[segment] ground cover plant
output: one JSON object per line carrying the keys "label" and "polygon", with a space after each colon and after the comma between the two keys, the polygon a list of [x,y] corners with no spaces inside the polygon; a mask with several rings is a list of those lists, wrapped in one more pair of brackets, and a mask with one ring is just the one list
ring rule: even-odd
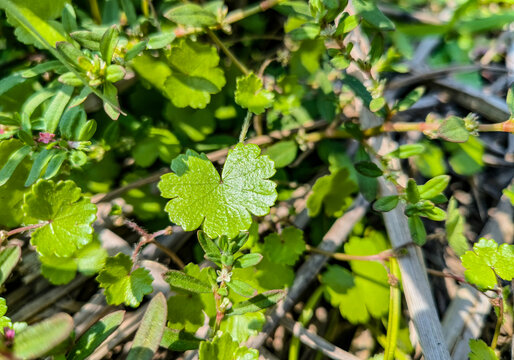
{"label": "ground cover plant", "polygon": [[341,0],[185,1],[161,0],[0,0],[0,296],[0,359],[260,359],[511,359],[514,355],[512,338],[514,257],[513,233],[514,173],[514,11],[510,1],[440,0],[395,1]]}

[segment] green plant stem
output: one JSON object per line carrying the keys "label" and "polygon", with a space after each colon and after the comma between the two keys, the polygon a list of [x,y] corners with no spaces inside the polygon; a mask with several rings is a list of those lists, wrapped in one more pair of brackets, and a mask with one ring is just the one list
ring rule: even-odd
{"label": "green plant stem", "polygon": [[490,349],[495,350],[497,346],[498,339],[503,321],[504,315],[503,289],[502,289],[500,280],[497,276],[498,280],[498,286],[499,288],[497,294],[498,292],[497,304],[493,305],[498,308],[498,314],[495,329],[491,343]]}
{"label": "green plant stem", "polygon": [[[298,321],[305,327],[310,321],[314,313],[314,308],[318,303],[323,293],[323,286],[319,286],[315,291],[310,297],[306,303],[303,309]],[[293,337],[290,344],[289,349],[289,360],[297,360],[299,356],[300,345],[300,341],[298,337]]]}
{"label": "green plant stem", "polygon": [[244,120],[243,126],[239,137],[239,142],[242,143],[243,143],[246,138],[247,133],[249,129],[250,123],[252,117],[252,113],[249,111],[248,111]]}
{"label": "green plant stem", "polygon": [[206,31],[207,34],[213,41],[231,60],[241,71],[244,75],[249,75],[250,71],[246,68],[244,64],[242,64],[232,52],[225,45],[216,35],[213,31],[207,28]]}
{"label": "green plant stem", "polygon": [[101,16],[97,0],[89,0],[89,4],[92,17],[96,24],[100,25],[102,22]]}
{"label": "green plant stem", "polygon": [[398,282],[400,275],[400,271],[397,259],[393,257],[389,258],[391,274],[395,279],[391,280],[390,291],[389,311],[386,343],[384,356],[384,360],[394,360],[397,343],[401,313],[401,291]]}
{"label": "green plant stem", "polygon": [[141,7],[143,14],[145,17],[149,17],[149,5],[148,0],[141,0]]}
{"label": "green plant stem", "polygon": [[318,249],[309,245],[306,245],[306,250],[310,252],[316,253],[327,256],[340,261],[373,261],[382,262],[389,259],[397,256],[392,249],[382,251],[381,253],[373,255],[351,255],[343,253],[334,253]]}

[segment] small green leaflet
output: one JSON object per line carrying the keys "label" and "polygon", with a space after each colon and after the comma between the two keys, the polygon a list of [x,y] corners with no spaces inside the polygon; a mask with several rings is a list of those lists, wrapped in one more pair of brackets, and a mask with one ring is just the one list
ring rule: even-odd
{"label": "small green leaflet", "polygon": [[168,163],[180,153],[181,149],[180,142],[173,133],[166,129],[152,127],[144,138],[137,142],[132,152],[136,164],[143,167],[148,167],[152,165],[158,157],[164,162]]}
{"label": "small green leaflet", "polygon": [[451,116],[443,121],[437,132],[438,136],[447,141],[460,143],[465,142],[470,138],[470,132],[466,128],[464,119],[455,116]]}
{"label": "small green leaflet", "polygon": [[106,260],[105,267],[96,278],[101,287],[105,289],[105,294],[107,302],[111,305],[119,305],[123,303],[128,306],[135,307],[139,306],[144,296],[152,292],[152,284],[153,278],[150,274],[149,270],[142,268],[138,268],[131,271],[133,264],[131,258],[123,253],[119,253],[115,257],[111,257]]}
{"label": "small green leaflet", "polygon": [[498,358],[493,350],[489,347],[487,345],[484,341],[480,340],[470,339],[469,342],[470,349],[469,358],[471,360],[498,360]]}
{"label": "small green leaflet", "polygon": [[173,67],[171,74],[166,80],[164,84],[164,91],[176,107],[184,107],[189,106],[196,109],[200,109],[205,108],[210,101],[211,95],[219,92],[226,83],[223,70],[218,67],[219,57],[215,48],[211,46],[198,43],[188,39],[186,40],[182,39],[176,43],[171,45],[171,50],[168,60],[169,64]]}
{"label": "small green leaflet", "polygon": [[272,105],[274,97],[273,93],[262,88],[263,85],[261,79],[253,73],[251,73],[246,76],[238,78],[235,93],[235,100],[237,104],[255,114],[260,114],[264,112],[264,110]]}
{"label": "small green leaflet", "polygon": [[275,164],[275,168],[282,168],[292,163],[296,158],[298,150],[298,146],[295,140],[285,140],[277,143],[267,148],[265,154],[269,156],[273,160]]}
{"label": "small green leaflet", "polygon": [[11,319],[5,316],[8,308],[5,299],[0,297],[0,331],[3,335],[4,331],[4,327],[7,327],[12,328],[12,324]]}
{"label": "small green leaflet", "polygon": [[309,196],[306,203],[309,214],[309,216],[314,217],[320,213],[322,206],[324,206],[325,213],[329,216],[333,216],[337,217],[341,215],[344,210],[351,204],[352,200],[350,195],[358,190],[357,184],[352,180],[349,174],[349,170],[345,168],[342,168],[331,174],[324,176],[318,179],[312,188],[312,192]]}
{"label": "small green leaflet", "polygon": [[169,19],[178,24],[190,26],[197,27],[211,26],[216,25],[217,21],[216,17],[213,13],[197,4],[182,4],[174,7],[165,13],[165,17]]}
{"label": "small green leaflet", "polygon": [[31,242],[40,254],[47,256],[54,256],[69,257],[77,250],[91,242],[93,235],[92,224],[96,218],[96,207],[89,199],[82,196],[81,189],[77,187],[73,181],[60,181],[56,183],[52,181],[39,180],[32,188],[31,192],[25,194],[23,209],[30,223],[35,224],[43,222],[48,222],[43,226],[38,228],[32,233]]}
{"label": "small green leaflet", "polygon": [[281,263],[289,265],[294,265],[301,255],[305,250],[305,242],[303,238],[303,231],[294,227],[286,227],[280,234],[277,233],[273,233],[265,237],[263,250],[266,257],[271,261],[277,263]]}
{"label": "small green leaflet", "polygon": [[465,279],[483,289],[492,289],[497,283],[496,275],[504,280],[511,281],[514,276],[514,245],[503,244],[498,247],[496,240],[481,238],[478,243],[474,243],[473,251],[467,251],[461,258],[463,266],[466,268],[465,275]]}
{"label": "small green leaflet", "polygon": [[179,225],[186,231],[192,231],[201,226],[206,234],[212,239],[225,234],[231,238],[248,229],[251,224],[251,214],[262,216],[268,214],[270,208],[275,202],[277,195],[275,190],[276,184],[268,179],[274,175],[275,171],[273,163],[267,156],[260,156],[259,146],[252,144],[245,145],[239,142],[228,154],[221,177],[215,167],[204,154],[200,155],[192,150],[188,150],[185,155],[181,155],[172,161],[171,166],[173,173],[163,175],[158,186],[163,197],[172,199],[167,203],[166,208],[171,221]]}
{"label": "small green leaflet", "polygon": [[101,243],[98,241],[93,241],[75,252],[76,253],[70,257],[44,256],[40,256],[40,260],[42,264],[41,271],[42,275],[55,285],[60,285],[65,284],[72,280],[75,277],[77,270],[87,276],[93,275],[101,270],[105,263],[107,256],[106,250],[101,247]]}
{"label": "small green leaflet", "polygon": [[199,354],[199,360],[214,360],[212,359],[221,360],[257,360],[259,356],[258,350],[254,349],[250,349],[244,346],[240,347],[238,343],[232,340],[232,337],[227,333],[225,333],[215,338],[211,342],[205,341],[200,343]]}
{"label": "small green leaflet", "polygon": [[460,213],[458,207],[457,201],[452,197],[448,204],[447,213],[447,217],[445,225],[448,242],[450,246],[455,252],[458,256],[462,256],[469,248],[469,246],[466,238],[464,235],[464,227],[465,221],[464,217]]}

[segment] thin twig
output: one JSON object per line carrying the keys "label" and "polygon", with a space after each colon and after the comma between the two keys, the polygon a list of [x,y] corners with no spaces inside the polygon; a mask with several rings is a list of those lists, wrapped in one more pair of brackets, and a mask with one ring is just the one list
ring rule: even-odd
{"label": "thin twig", "polygon": [[226,47],[224,43],[216,36],[212,30],[209,29],[205,29],[207,34],[213,41],[231,60],[241,71],[244,75],[248,75],[251,73],[250,72],[242,62],[232,53],[228,47]]}

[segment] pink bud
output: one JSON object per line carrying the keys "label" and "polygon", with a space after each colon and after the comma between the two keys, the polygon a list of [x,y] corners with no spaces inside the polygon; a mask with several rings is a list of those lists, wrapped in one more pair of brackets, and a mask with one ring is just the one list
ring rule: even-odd
{"label": "pink bud", "polygon": [[47,144],[51,142],[55,138],[55,134],[51,133],[41,132],[39,135],[38,142],[44,143]]}
{"label": "pink bud", "polygon": [[9,328],[10,327],[4,327],[4,336],[6,340],[10,340],[10,341],[14,340],[15,335],[15,331],[14,330]]}

